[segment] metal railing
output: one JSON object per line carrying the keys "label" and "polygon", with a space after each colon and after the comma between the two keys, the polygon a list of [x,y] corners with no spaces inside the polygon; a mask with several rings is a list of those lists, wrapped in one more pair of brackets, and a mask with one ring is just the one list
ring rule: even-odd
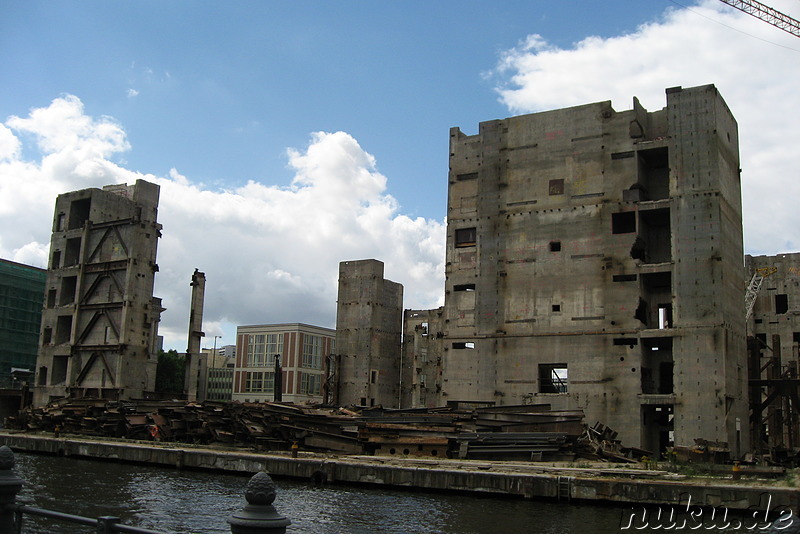
{"label": "metal railing", "polygon": [[118,533],[141,534],[167,534],[163,532],[145,529],[137,527],[124,525],[119,523],[120,518],[113,516],[103,516],[95,519],[24,505],[17,504],[12,506],[14,513],[15,527],[14,534],[22,534],[23,518],[23,514],[33,515],[48,518],[62,522],[77,524],[94,527],[94,532],[98,534],[111,534]]}
{"label": "metal railing", "polygon": [[[16,498],[24,483],[13,471],[15,461],[13,451],[3,444],[0,448],[0,534],[21,534],[25,515],[39,516],[62,522],[83,525],[93,528],[93,532],[100,534],[114,534],[118,533],[137,534],[165,534],[167,533],[122,524],[119,517],[111,516],[102,516],[95,519],[16,503]],[[267,473],[259,472],[254,475],[247,484],[245,495],[247,503],[242,510],[231,515],[228,519],[232,534],[284,534],[291,521],[278,513],[272,504],[276,496],[276,487]]]}

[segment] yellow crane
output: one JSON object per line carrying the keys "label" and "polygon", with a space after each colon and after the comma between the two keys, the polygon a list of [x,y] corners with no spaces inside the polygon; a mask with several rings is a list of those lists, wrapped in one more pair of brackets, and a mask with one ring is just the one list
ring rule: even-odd
{"label": "yellow crane", "polygon": [[775,267],[764,267],[755,269],[755,271],[746,290],[745,300],[746,320],[748,320],[752,313],[757,296],[764,278],[776,273],[779,270]]}

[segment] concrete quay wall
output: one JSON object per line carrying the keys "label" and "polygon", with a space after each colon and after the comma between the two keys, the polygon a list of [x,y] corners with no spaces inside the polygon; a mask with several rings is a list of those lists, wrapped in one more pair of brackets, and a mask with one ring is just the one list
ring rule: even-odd
{"label": "concrete quay wall", "polygon": [[555,469],[532,464],[446,460],[352,456],[328,457],[301,453],[300,458],[246,451],[218,450],[185,445],[95,440],[82,438],[56,438],[51,436],[0,432],[0,445],[5,444],[14,450],[79,458],[126,462],[184,469],[199,469],[251,474],[262,470],[274,476],[328,483],[345,483],[496,494],[536,499],[577,500],[639,505],[686,505],[691,496],[691,505],[723,506],[729,509],[763,509],[768,499],[772,510],[781,505],[800,512],[800,490],[755,483],[712,480],[669,480],[651,472],[631,469]]}

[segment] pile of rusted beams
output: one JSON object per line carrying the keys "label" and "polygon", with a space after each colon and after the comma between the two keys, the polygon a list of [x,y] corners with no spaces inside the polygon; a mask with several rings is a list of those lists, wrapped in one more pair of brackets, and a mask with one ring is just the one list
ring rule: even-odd
{"label": "pile of rusted beams", "polygon": [[626,447],[617,439],[618,433],[598,422],[592,427],[588,427],[577,441],[574,450],[578,456],[585,459],[605,461],[634,463],[646,458],[653,458],[653,453],[649,451],[632,447]]}
{"label": "pile of rusted beams", "polygon": [[587,431],[581,410],[556,411],[546,404],[509,406],[452,406],[442,408],[393,410],[370,408],[309,407],[278,403],[258,403],[159,401],[142,400],[115,402],[96,399],[70,399],[57,401],[43,408],[30,408],[7,420],[6,427],[37,431],[58,431],[66,433],[132,439],[251,447],[257,450],[288,450],[296,443],[301,450],[361,454],[513,460],[544,460],[571,459],[588,453],[592,457],[615,459],[612,455],[600,454],[596,448],[581,442]]}

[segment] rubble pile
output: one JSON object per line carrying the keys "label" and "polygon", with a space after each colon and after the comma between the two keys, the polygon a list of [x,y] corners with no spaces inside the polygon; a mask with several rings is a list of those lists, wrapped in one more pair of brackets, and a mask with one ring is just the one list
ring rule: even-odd
{"label": "rubble pile", "polygon": [[310,407],[279,403],[192,402],[135,400],[122,402],[97,399],[61,399],[41,408],[29,408],[6,420],[6,428],[30,431],[39,431],[111,438],[249,447],[261,451],[290,450],[295,443],[302,450],[351,454],[386,455],[505,460],[550,461],[583,458],[614,461],[629,461],[647,452],[623,448],[615,439],[617,434],[598,423],[589,429],[584,422],[584,414],[581,410],[552,411],[549,404],[504,406],[461,406],[457,404],[441,408],[389,410],[378,407]]}

